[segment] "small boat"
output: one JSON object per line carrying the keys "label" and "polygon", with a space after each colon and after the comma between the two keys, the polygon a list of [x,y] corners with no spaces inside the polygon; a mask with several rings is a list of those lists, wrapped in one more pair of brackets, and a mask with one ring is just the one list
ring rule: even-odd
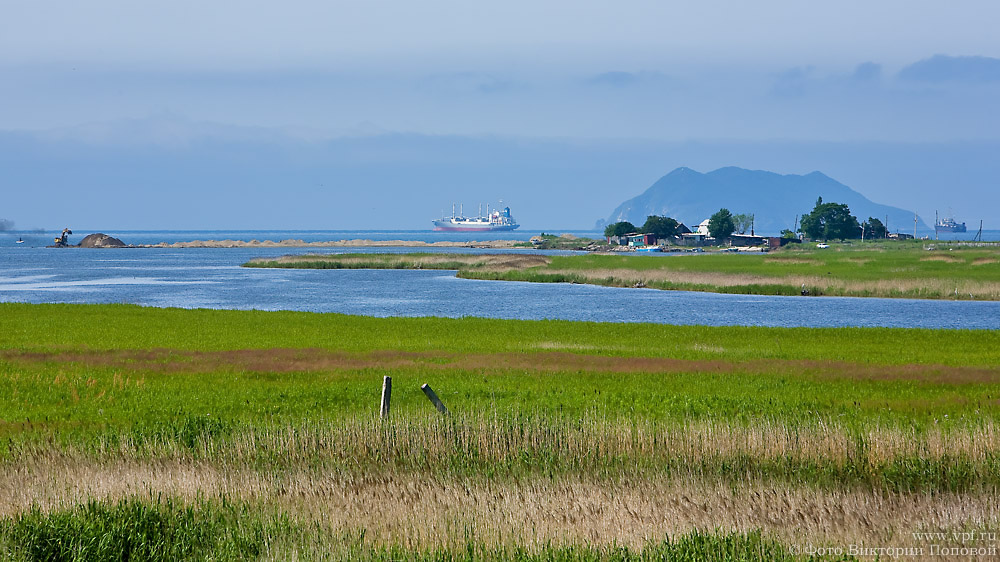
{"label": "small boat", "polygon": [[19,244],[23,244],[24,242],[22,238],[20,236],[19,239],[14,243]]}
{"label": "small boat", "polygon": [[636,252],[663,252],[662,248],[659,246],[642,246],[636,248]]}

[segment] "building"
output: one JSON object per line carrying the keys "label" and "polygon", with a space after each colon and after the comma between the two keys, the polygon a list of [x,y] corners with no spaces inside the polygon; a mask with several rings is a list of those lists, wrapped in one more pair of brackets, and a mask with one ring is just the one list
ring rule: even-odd
{"label": "building", "polygon": [[685,246],[707,246],[715,244],[715,239],[705,234],[695,232],[687,233],[681,235],[678,240],[678,244]]}
{"label": "building", "polygon": [[801,243],[801,240],[797,238],[775,237],[768,237],[767,240],[769,249],[774,250],[784,246],[790,243]]}
{"label": "building", "polygon": [[655,234],[632,233],[627,235],[627,246],[649,246],[658,244]]}
{"label": "building", "polygon": [[742,247],[763,246],[768,245],[768,241],[766,237],[760,236],[741,234],[732,234],[730,237],[730,245]]}

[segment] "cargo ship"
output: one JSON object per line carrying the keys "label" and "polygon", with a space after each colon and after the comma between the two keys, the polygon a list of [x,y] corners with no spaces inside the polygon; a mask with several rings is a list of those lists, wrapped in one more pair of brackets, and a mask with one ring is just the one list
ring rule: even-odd
{"label": "cargo ship", "polygon": [[965,233],[967,230],[965,222],[960,223],[956,222],[953,217],[947,217],[949,218],[936,219],[935,226],[935,232],[942,232]]}
{"label": "cargo ship", "polygon": [[477,217],[465,217],[462,210],[456,215],[454,205],[451,217],[446,217],[432,221],[435,231],[477,232],[511,231],[520,227],[511,215],[510,208],[506,207],[500,210],[490,211],[487,204],[487,213],[483,215],[480,207],[480,212]]}

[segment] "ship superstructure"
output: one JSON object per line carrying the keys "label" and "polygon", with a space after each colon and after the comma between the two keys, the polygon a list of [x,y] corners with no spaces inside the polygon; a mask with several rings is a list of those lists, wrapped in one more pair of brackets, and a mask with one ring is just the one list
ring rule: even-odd
{"label": "ship superstructure", "polygon": [[519,226],[513,218],[509,207],[505,207],[491,211],[488,204],[486,208],[486,214],[482,214],[482,207],[476,217],[465,217],[460,206],[457,215],[453,204],[452,217],[446,217],[432,221],[436,231],[475,232],[510,231],[517,229]]}
{"label": "ship superstructure", "polygon": [[965,222],[959,223],[952,217],[950,216],[946,218],[937,218],[936,215],[935,228],[935,232],[942,232],[965,233],[967,230]]}

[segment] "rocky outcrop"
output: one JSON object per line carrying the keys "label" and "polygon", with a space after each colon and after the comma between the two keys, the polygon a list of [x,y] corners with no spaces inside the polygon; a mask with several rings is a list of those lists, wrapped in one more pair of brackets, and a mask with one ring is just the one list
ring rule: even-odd
{"label": "rocky outcrop", "polygon": [[126,247],[127,245],[121,240],[102,233],[95,233],[86,236],[79,242],[79,247],[86,248],[111,248]]}

